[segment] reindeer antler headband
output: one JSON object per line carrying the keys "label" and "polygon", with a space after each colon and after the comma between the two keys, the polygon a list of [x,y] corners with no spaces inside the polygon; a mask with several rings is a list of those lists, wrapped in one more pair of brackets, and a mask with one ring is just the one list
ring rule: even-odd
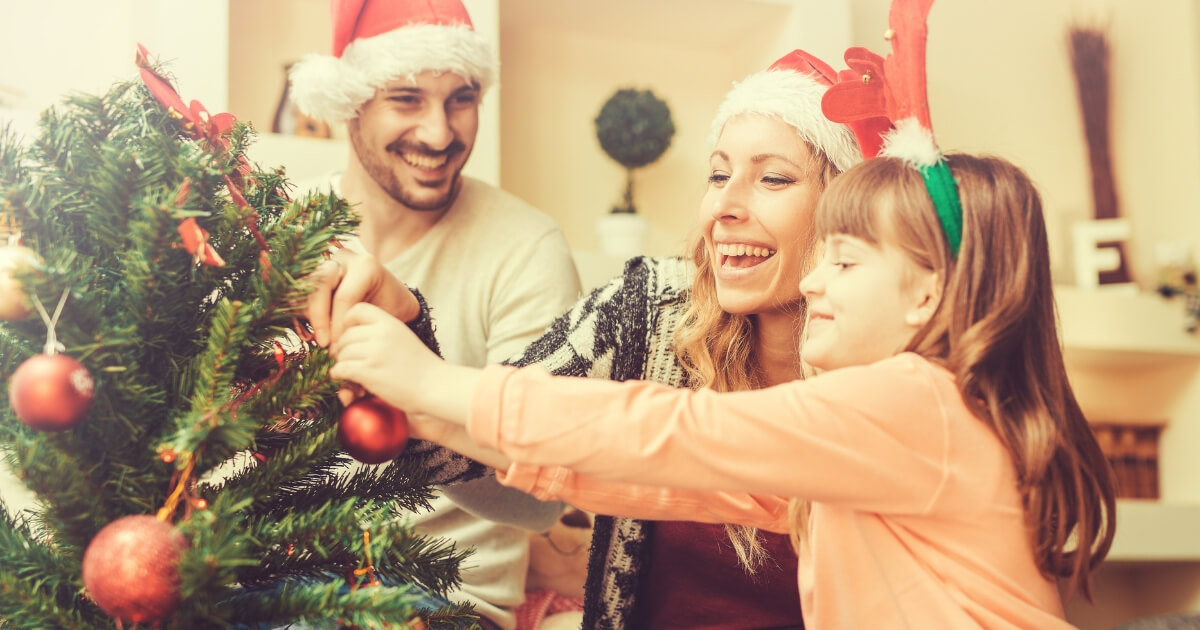
{"label": "reindeer antler headband", "polygon": [[962,207],[956,184],[950,169],[934,140],[928,106],[925,61],[927,29],[925,21],[934,0],[893,0],[889,14],[889,28],[884,37],[891,43],[892,53],[885,58],[862,47],[848,48],[844,58],[850,69],[839,72],[839,83],[829,88],[822,100],[823,113],[832,121],[845,123],[855,131],[866,160],[878,154],[903,159],[920,172],[938,215],[952,255],[957,256],[962,236]]}

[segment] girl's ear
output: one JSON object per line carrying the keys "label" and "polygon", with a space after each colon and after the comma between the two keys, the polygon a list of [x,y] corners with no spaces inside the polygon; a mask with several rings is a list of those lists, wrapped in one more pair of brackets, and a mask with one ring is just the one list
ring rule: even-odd
{"label": "girl's ear", "polygon": [[911,306],[905,316],[905,323],[915,328],[919,328],[928,323],[940,304],[942,296],[942,285],[939,272],[921,270],[913,281]]}

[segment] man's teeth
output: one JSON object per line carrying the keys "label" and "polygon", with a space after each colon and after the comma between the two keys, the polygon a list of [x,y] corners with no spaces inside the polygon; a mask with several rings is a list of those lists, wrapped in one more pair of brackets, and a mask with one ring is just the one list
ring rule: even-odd
{"label": "man's teeth", "polygon": [[720,243],[716,245],[716,249],[719,254],[727,256],[749,256],[768,257],[774,254],[776,250],[771,250],[766,248],[749,246],[742,244],[726,244]]}
{"label": "man's teeth", "polygon": [[406,152],[401,155],[406,162],[418,168],[425,169],[436,169],[445,165],[449,156],[445,156],[436,157],[414,152]]}

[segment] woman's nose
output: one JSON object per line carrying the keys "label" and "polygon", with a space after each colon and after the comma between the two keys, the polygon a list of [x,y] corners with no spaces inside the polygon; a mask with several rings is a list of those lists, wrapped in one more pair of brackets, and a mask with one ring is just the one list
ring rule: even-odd
{"label": "woman's nose", "polygon": [[717,198],[713,208],[713,218],[719,221],[734,221],[743,219],[748,215],[749,209],[744,186],[731,179]]}

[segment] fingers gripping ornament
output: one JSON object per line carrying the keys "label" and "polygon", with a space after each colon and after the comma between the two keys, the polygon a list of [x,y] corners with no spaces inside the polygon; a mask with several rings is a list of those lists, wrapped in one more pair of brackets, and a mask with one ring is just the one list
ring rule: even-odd
{"label": "fingers gripping ornament", "polygon": [[47,341],[42,354],[35,355],[22,362],[12,374],[9,386],[9,397],[12,410],[20,421],[35,430],[52,432],[61,431],[74,427],[87,417],[93,400],[94,384],[91,374],[79,361],[58,351],[55,327],[69,292],[64,291],[53,316],[49,316],[35,296],[32,301],[48,326]]}

